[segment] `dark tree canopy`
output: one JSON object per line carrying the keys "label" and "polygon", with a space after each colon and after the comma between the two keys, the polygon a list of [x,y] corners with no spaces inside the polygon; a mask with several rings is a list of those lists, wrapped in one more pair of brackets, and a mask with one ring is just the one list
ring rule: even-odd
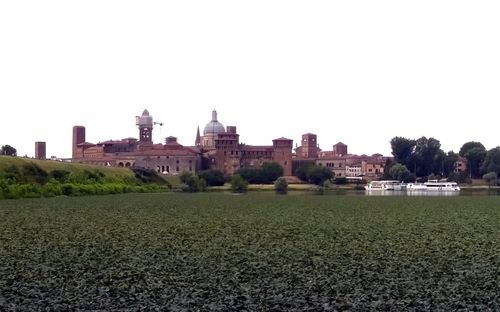
{"label": "dark tree canopy", "polygon": [[392,151],[392,155],[394,156],[394,161],[402,164],[408,166],[412,163],[412,156],[415,148],[416,142],[415,140],[409,139],[402,137],[393,137],[390,142]]}
{"label": "dark tree canopy", "polygon": [[205,180],[208,186],[220,186],[224,185],[225,181],[224,173],[222,171],[214,169],[214,170],[210,169],[208,170],[199,171],[198,176],[201,178]]}
{"label": "dark tree canopy", "polygon": [[468,163],[469,172],[472,178],[481,178],[481,166],[486,157],[487,153],[485,149],[480,147],[474,147],[466,152],[465,157],[467,159]]}
{"label": "dark tree canopy", "polygon": [[236,172],[241,176],[241,177],[249,183],[254,184],[269,184],[274,183],[275,180],[283,175],[284,171],[282,167],[278,163],[272,162],[264,162],[260,168],[242,168]]}
{"label": "dark tree canopy", "polygon": [[467,152],[474,148],[478,148],[483,150],[486,151],[486,149],[482,143],[473,141],[472,141],[465,143],[461,148],[458,154],[462,157],[466,157]]}
{"label": "dark tree canopy", "polygon": [[497,174],[497,177],[500,173],[500,147],[496,147],[488,151],[481,166],[481,171],[484,173],[489,173],[493,172]]}
{"label": "dark tree canopy", "polygon": [[331,179],[333,175],[332,171],[329,169],[325,167],[314,165],[315,166],[310,166],[308,171],[307,174],[307,178],[308,182],[314,184],[319,185],[323,185],[324,182]]}
{"label": "dark tree canopy", "polygon": [[14,156],[18,155],[17,154],[17,150],[13,147],[9,145],[5,145],[1,147],[0,152],[1,155]]}
{"label": "dark tree canopy", "polygon": [[409,171],[407,167],[401,164],[397,163],[392,166],[389,171],[389,176],[391,179],[401,181],[406,183],[411,182],[413,182],[415,179],[414,175]]}
{"label": "dark tree canopy", "polygon": [[416,175],[420,177],[426,177],[432,174],[440,174],[442,170],[441,170],[444,153],[441,149],[441,145],[439,140],[432,138],[427,139],[425,136],[420,138],[416,141],[415,150],[413,155],[414,161],[414,165],[416,168]]}

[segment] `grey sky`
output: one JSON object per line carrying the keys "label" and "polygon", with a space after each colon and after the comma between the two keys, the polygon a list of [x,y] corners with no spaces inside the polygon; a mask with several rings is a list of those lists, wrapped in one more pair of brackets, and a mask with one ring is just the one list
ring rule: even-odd
{"label": "grey sky", "polygon": [[87,141],[93,142],[137,136],[134,117],[147,108],[156,120],[165,124],[155,129],[154,140],[170,135],[178,136],[180,144],[193,145],[198,124],[202,128],[210,120],[212,108],[217,108],[222,124],[237,126],[241,141],[250,144],[271,144],[272,139],[284,136],[299,142],[301,133],[316,132],[321,149],[329,150],[338,140],[348,144],[350,152],[372,154],[377,152],[390,155],[390,138],[397,135],[412,138],[424,136],[440,139],[443,149],[457,151],[465,141],[481,141],[489,149],[500,144],[497,133],[497,110],[500,98],[500,1],[181,1],[4,1],[0,2],[0,145],[12,144],[21,155],[33,156],[35,140],[47,141],[47,156],[69,157],[71,153],[71,129],[74,124],[87,126]]}

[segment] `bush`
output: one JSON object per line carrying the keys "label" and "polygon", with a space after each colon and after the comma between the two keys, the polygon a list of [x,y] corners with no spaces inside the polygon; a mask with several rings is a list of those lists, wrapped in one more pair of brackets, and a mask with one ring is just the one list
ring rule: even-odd
{"label": "bush", "polygon": [[160,176],[158,174],[155,170],[142,168],[134,168],[130,169],[134,172],[136,179],[137,179],[143,183],[153,183],[161,185],[166,185],[170,188],[171,186],[169,182],[164,179]]}
{"label": "bush", "polygon": [[207,184],[205,180],[196,176],[195,176],[188,172],[183,172],[179,177],[182,184],[180,187],[182,191],[187,192],[202,192],[206,190],[206,188]]}
{"label": "bush", "polygon": [[210,170],[199,171],[198,175],[201,179],[205,180],[207,185],[210,186],[220,186],[224,185],[225,181],[224,173],[222,171],[218,170],[214,170],[210,169]]}
{"label": "bush", "polygon": [[288,184],[287,180],[283,177],[278,177],[280,178],[277,178],[274,184],[274,186],[276,193],[281,194],[286,194],[288,190]]}
{"label": "bush", "polygon": [[453,172],[449,174],[448,179],[450,181],[452,181],[463,184],[464,183],[472,183],[468,173],[466,172]]}
{"label": "bush", "polygon": [[41,188],[41,192],[42,196],[47,197],[59,196],[63,194],[61,184],[54,180],[52,180],[47,183]]}
{"label": "bush", "polygon": [[25,164],[22,168],[23,182],[26,183],[33,183],[40,184],[40,185],[44,184],[49,180],[49,176],[47,172],[44,170],[38,165],[34,163],[27,163],[29,164]]}
{"label": "bush", "polygon": [[261,183],[265,184],[269,184],[275,182],[279,177],[283,176],[284,172],[283,168],[277,163],[275,162],[264,162],[260,168],[261,172],[260,174],[261,178]]}
{"label": "bush", "polygon": [[346,185],[347,183],[348,182],[346,177],[336,177],[334,180],[335,184],[340,185]]}
{"label": "bush", "polygon": [[251,184],[261,184],[262,179],[261,176],[261,170],[257,168],[241,168],[235,173],[237,174],[246,181]]}
{"label": "bush", "polygon": [[247,191],[248,187],[248,182],[242,178],[239,174],[234,174],[231,180],[231,188],[232,192],[237,193],[244,193]]}
{"label": "bush", "polygon": [[483,179],[487,182],[489,186],[496,186],[497,184],[497,173],[493,171],[483,175]]}
{"label": "bush", "polygon": [[63,183],[67,182],[67,178],[69,177],[70,173],[69,171],[63,170],[56,170],[58,169],[51,171],[49,175],[50,177],[59,182]]}
{"label": "bush", "polygon": [[314,184],[318,185],[322,185],[325,181],[331,179],[333,174],[332,173],[328,168],[320,166],[314,165],[315,166],[310,166],[308,171],[307,174],[307,178],[308,182]]}
{"label": "bush", "polygon": [[303,165],[299,167],[295,170],[295,176],[296,176],[301,180],[305,182],[308,182],[308,177],[307,177],[310,167],[314,165],[311,164],[306,164],[308,165]]}
{"label": "bush", "polygon": [[278,163],[272,162],[264,162],[260,168],[242,168],[235,173],[239,175],[250,184],[270,184],[274,182],[277,178],[283,175],[283,169]]}

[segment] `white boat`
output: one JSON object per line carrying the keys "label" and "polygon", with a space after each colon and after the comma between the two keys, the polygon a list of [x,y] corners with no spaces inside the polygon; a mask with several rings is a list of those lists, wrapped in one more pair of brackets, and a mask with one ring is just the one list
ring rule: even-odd
{"label": "white boat", "polygon": [[456,192],[460,191],[460,188],[456,182],[441,181],[435,180],[429,180],[428,182],[422,183],[409,183],[406,187],[407,191],[416,192],[433,192],[437,191],[444,192]]}
{"label": "white boat", "polygon": [[424,183],[427,189],[427,191],[444,191],[453,192],[460,191],[460,188],[456,182],[441,181],[435,180],[428,180],[430,181]]}
{"label": "white boat", "polygon": [[378,191],[397,190],[404,190],[405,184],[401,183],[400,181],[394,180],[384,180],[380,181],[372,181],[365,186],[365,190],[372,191]]}
{"label": "white boat", "polygon": [[423,183],[408,183],[406,186],[406,190],[409,191],[427,191],[427,186]]}

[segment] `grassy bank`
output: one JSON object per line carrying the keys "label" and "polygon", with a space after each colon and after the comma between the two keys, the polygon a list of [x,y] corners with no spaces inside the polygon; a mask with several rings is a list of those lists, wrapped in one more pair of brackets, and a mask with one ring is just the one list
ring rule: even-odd
{"label": "grassy bank", "polygon": [[357,310],[411,311],[432,310],[500,310],[500,208],[500,197],[397,197],[279,196],[265,192],[234,196],[217,193],[193,194],[129,194],[112,196],[6,200],[0,202],[0,307],[7,310],[124,310],[159,309],[193,311],[248,310],[252,311]]}
{"label": "grassy bank", "polygon": [[128,169],[77,164],[46,160],[37,160],[13,157],[0,157],[0,199],[30,198],[41,197],[50,197],[64,195],[70,196],[114,194],[136,192],[154,192],[163,191],[172,186],[169,181],[150,170],[138,170],[134,172]]}
{"label": "grassy bank", "polygon": [[133,172],[128,169],[123,168],[107,167],[83,164],[46,160],[39,160],[27,158],[4,156],[0,156],[0,173],[4,172],[8,167],[13,166],[21,167],[27,164],[32,163],[36,164],[44,170],[48,172],[55,170],[64,170],[72,173],[79,174],[86,170],[102,172],[106,176],[112,178],[133,178],[134,176]]}

